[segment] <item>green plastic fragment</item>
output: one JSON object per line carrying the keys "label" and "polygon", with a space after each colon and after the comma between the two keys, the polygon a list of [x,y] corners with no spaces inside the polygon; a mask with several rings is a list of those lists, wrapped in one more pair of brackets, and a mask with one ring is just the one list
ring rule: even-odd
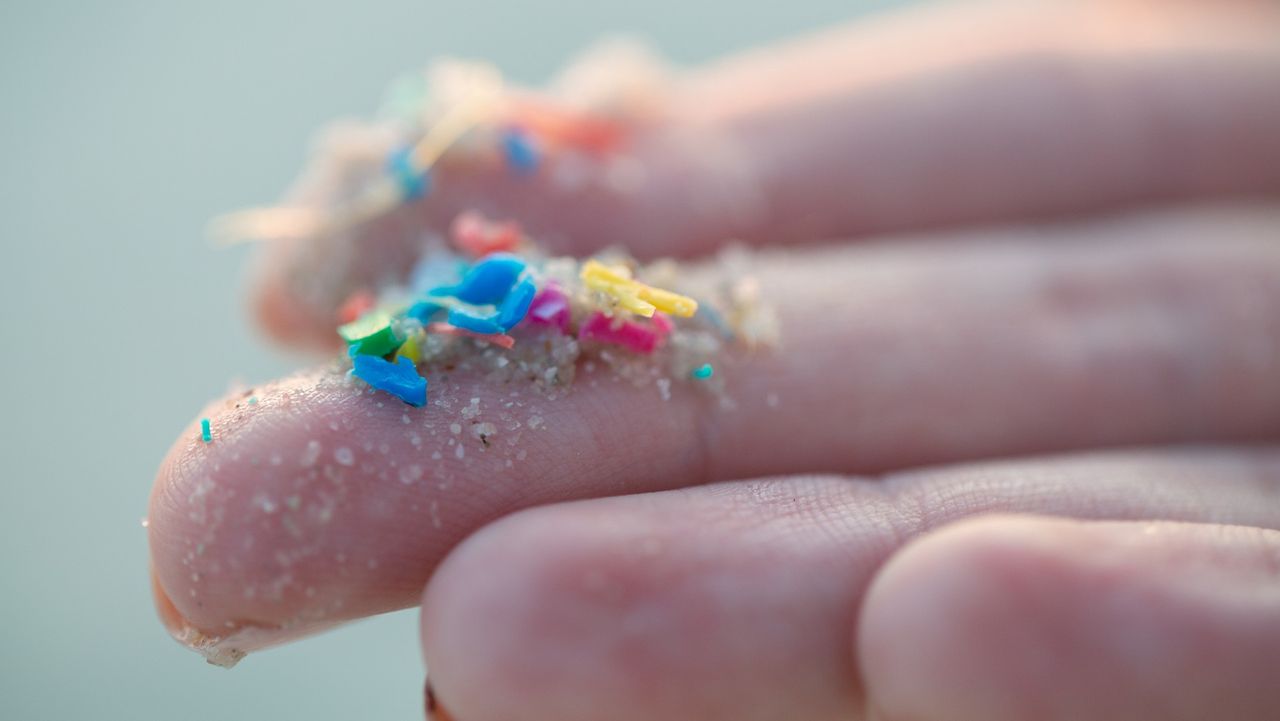
{"label": "green plastic fragment", "polygon": [[247,403],[250,405],[255,405],[259,402],[256,396],[253,396],[248,399]]}
{"label": "green plastic fragment", "polygon": [[397,334],[392,323],[392,315],[385,311],[373,311],[352,322],[339,327],[338,332],[347,343],[351,352],[366,355],[384,356],[396,350],[405,340]]}
{"label": "green plastic fragment", "polygon": [[714,370],[711,364],[705,362],[704,364],[695,369],[691,372],[691,376],[695,379],[704,380],[712,377]]}
{"label": "green plastic fragment", "polygon": [[202,418],[200,422],[201,428],[201,438],[205,444],[212,442],[211,423],[209,418]]}

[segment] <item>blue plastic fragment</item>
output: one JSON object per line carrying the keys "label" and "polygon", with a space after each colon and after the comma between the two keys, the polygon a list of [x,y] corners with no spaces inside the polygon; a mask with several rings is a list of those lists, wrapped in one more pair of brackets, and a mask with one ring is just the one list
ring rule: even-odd
{"label": "blue plastic fragment", "polygon": [[[468,305],[450,307],[448,322],[456,327],[480,334],[500,334],[510,330],[526,316],[536,292],[536,287],[531,279],[524,275],[528,264],[522,259],[509,253],[493,253],[470,267],[456,285],[437,288],[430,292],[429,297],[451,296]],[[418,302],[408,313],[417,318],[416,309],[432,313],[443,306],[428,300]],[[426,322],[426,318],[420,316],[419,321]]]}
{"label": "blue plastic fragment", "polygon": [[699,301],[695,317],[701,317],[710,323],[724,338],[732,340],[735,334],[730,326],[726,323],[724,319],[713,307],[710,303]]}
{"label": "blue plastic fragment", "polygon": [[540,154],[531,137],[522,128],[508,128],[501,137],[501,146],[508,164],[520,175],[530,175],[536,172],[540,163]]}
{"label": "blue plastic fragment", "polygon": [[430,294],[453,296],[465,302],[475,305],[496,305],[506,297],[526,267],[526,263],[518,257],[507,253],[493,253],[471,267],[456,286],[434,289]]}
{"label": "blue plastic fragment", "polygon": [[530,278],[523,276],[508,292],[496,309],[487,312],[475,307],[455,307],[449,310],[448,319],[450,324],[476,333],[487,334],[505,333],[514,327],[526,316],[536,293],[536,286]]}
{"label": "blue plastic fragment", "polygon": [[532,280],[525,276],[514,286],[503,300],[498,310],[496,322],[504,331],[509,330],[521,321],[527,314],[537,290]]}
{"label": "blue plastic fragment", "polygon": [[694,379],[703,380],[713,377],[714,369],[710,363],[705,363],[692,371],[691,375]]}
{"label": "blue plastic fragment", "polygon": [[209,443],[212,441],[211,426],[210,418],[202,418],[200,422],[201,428],[201,437],[204,443]]}
{"label": "blue plastic fragment", "polygon": [[498,325],[496,321],[498,311],[486,314],[477,313],[465,308],[451,308],[448,317],[449,324],[475,333],[486,334],[492,334],[503,333],[505,329]]}
{"label": "blue plastic fragment", "polygon": [[427,381],[417,373],[414,363],[407,358],[400,357],[395,364],[373,355],[356,355],[353,359],[353,373],[372,387],[392,394],[409,404],[420,407],[426,404]]}
{"label": "blue plastic fragment", "polygon": [[413,318],[424,324],[428,323],[433,316],[444,307],[440,305],[429,301],[422,300],[414,303],[406,312],[406,316]]}
{"label": "blue plastic fragment", "polygon": [[430,189],[430,176],[428,171],[419,171],[412,166],[412,147],[406,147],[394,152],[389,156],[387,167],[388,171],[399,185],[404,198],[410,200],[418,199],[425,196]]}

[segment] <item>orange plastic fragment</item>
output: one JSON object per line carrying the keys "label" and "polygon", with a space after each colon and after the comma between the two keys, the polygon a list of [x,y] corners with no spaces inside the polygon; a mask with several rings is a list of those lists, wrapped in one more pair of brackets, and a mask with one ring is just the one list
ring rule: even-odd
{"label": "orange plastic fragment", "polygon": [[605,154],[616,150],[626,141],[627,129],[621,122],[555,106],[546,102],[529,99],[514,102],[514,121],[544,142],[555,145],[569,146],[597,154]]}

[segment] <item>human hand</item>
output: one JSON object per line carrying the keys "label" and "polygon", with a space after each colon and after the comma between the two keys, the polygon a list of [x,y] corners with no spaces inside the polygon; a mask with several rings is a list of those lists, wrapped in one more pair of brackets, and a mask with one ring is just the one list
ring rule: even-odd
{"label": "human hand", "polygon": [[[488,203],[575,253],[618,242],[641,254],[698,254],[729,236],[790,251],[762,261],[759,276],[783,316],[784,345],[771,354],[723,357],[716,366],[738,408],[728,412],[696,394],[660,395],[586,372],[568,395],[553,402],[460,376],[433,385],[431,405],[418,411],[350,391],[331,368],[301,374],[209,407],[218,441],[205,447],[186,431],[161,469],[149,514],[157,598],[167,625],[254,649],[347,620],[423,602],[423,648],[438,695],[461,721],[492,719],[926,719],[1262,719],[1280,710],[1279,657],[1280,430],[1280,46],[1269,5],[1097,4],[920,11],[709,68],[686,79],[673,117],[637,149],[653,180],[635,195],[599,188],[521,192],[505,179],[459,171],[432,197],[360,235],[362,254],[337,267],[343,248],[282,242],[269,247],[255,298],[265,325],[284,339],[315,345],[332,336],[333,309],[344,292],[410,262],[397,222],[440,225],[469,204]],[[543,420],[516,445],[489,451],[449,428],[472,397],[488,417]],[[342,269],[333,295],[301,295],[292,284],[318,267]],[[894,231],[910,235],[878,243],[816,244]]]}

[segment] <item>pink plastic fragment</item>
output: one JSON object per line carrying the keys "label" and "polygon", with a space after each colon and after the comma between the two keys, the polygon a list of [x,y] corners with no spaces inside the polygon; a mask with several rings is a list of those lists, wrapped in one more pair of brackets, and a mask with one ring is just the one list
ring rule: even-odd
{"label": "pink plastic fragment", "polygon": [[674,330],[674,324],[666,314],[661,312],[655,312],[654,316],[650,317],[650,322],[660,333],[663,339]]}
{"label": "pink plastic fragment", "polygon": [[649,322],[644,322],[608,316],[600,312],[595,312],[579,329],[579,339],[619,345],[639,354],[649,354],[661,346],[673,328],[671,321],[661,313],[656,313]]}
{"label": "pink plastic fragment", "polygon": [[486,334],[478,333],[442,322],[434,322],[426,325],[426,332],[431,333],[471,338],[498,346],[508,350],[514,346],[515,340],[512,336],[504,334]]}
{"label": "pink plastic fragment", "polygon": [[450,228],[450,235],[454,246],[471,257],[478,259],[495,252],[509,252],[514,250],[521,240],[522,234],[521,226],[513,221],[499,222],[490,220],[476,211],[466,211],[456,217]]}
{"label": "pink plastic fragment", "polygon": [[568,333],[571,316],[568,299],[559,287],[549,284],[538,293],[533,300],[526,317],[527,321],[530,325],[553,327],[557,329],[562,333]]}

